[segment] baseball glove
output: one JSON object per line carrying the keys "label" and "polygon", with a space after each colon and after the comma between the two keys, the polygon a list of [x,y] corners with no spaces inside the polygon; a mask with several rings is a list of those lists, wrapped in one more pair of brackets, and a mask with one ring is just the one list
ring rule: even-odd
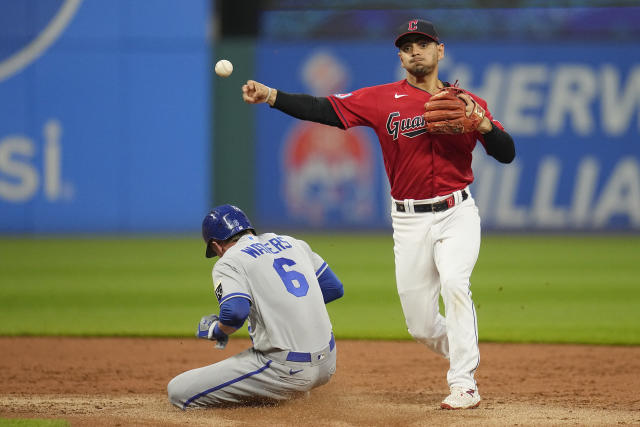
{"label": "baseball glove", "polygon": [[457,87],[446,87],[431,97],[429,101],[424,105],[426,111],[423,115],[426,123],[426,129],[429,133],[442,134],[460,134],[475,131],[485,116],[485,110],[469,96],[473,104],[473,108],[469,116],[466,111],[467,102],[457,95],[465,92],[461,89]]}

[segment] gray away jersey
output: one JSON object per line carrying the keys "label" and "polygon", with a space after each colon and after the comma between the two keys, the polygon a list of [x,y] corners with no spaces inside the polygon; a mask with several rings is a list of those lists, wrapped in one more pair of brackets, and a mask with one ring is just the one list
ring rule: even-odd
{"label": "gray away jersey", "polygon": [[255,349],[264,352],[276,349],[303,352],[316,352],[328,346],[332,328],[317,278],[326,268],[326,264],[320,256],[313,252],[306,242],[287,236],[281,236],[271,233],[265,233],[257,236],[245,235],[218,260],[213,269],[213,278],[215,293],[220,304],[232,298],[247,298],[251,304],[249,316],[249,331]]}

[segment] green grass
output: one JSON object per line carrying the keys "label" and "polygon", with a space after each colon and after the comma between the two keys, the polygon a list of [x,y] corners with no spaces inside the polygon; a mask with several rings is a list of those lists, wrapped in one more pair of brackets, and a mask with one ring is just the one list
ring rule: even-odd
{"label": "green grass", "polygon": [[640,344],[640,236],[550,236],[521,237],[494,237],[485,239],[480,257],[472,278],[472,288],[478,311],[482,339],[494,341],[570,342],[614,344]]}
{"label": "green grass", "polygon": [[[212,289],[210,272],[213,261],[205,259],[203,244],[197,236],[184,237],[70,238],[0,238],[0,335],[74,335],[187,336],[192,334],[201,315],[219,311]],[[483,236],[481,253],[472,278],[472,290],[479,320],[480,340],[487,341],[593,343],[640,345],[640,236],[491,236]],[[345,297],[327,305],[338,338],[409,339],[395,286],[392,239],[389,234],[349,234],[301,235],[326,259],[345,284]]]}

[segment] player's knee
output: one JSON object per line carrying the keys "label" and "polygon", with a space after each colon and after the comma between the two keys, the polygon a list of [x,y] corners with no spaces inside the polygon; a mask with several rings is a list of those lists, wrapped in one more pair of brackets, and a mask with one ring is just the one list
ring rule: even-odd
{"label": "player's knee", "polygon": [[167,392],[170,403],[179,408],[184,410],[184,404],[185,400],[184,396],[184,392],[177,381],[176,382],[177,377],[169,382],[167,386]]}
{"label": "player's knee", "polygon": [[418,327],[413,328],[409,327],[408,331],[413,338],[418,341],[423,342],[432,340],[436,340],[442,338],[446,333],[439,328],[435,327],[435,325],[421,325]]}
{"label": "player's knee", "polygon": [[406,319],[407,321],[408,331],[413,338],[421,342],[425,342],[442,338],[442,336],[446,334],[446,330],[441,321],[438,320],[438,316],[436,315],[432,317],[420,317],[414,318],[410,317]]}
{"label": "player's knee", "polygon": [[459,276],[454,276],[441,279],[442,286],[441,291],[445,303],[449,300],[455,300],[463,302],[468,301],[471,297],[470,284],[467,277]]}

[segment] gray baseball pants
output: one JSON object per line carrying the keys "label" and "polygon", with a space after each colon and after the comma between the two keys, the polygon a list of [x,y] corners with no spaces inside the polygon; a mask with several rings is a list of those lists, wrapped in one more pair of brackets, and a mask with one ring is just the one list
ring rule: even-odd
{"label": "gray baseball pants", "polygon": [[332,345],[317,353],[297,353],[296,355],[309,355],[310,361],[295,361],[287,360],[289,352],[260,353],[252,348],[217,363],[185,372],[172,379],[167,386],[169,401],[177,407],[184,410],[189,407],[215,407],[236,404],[255,404],[290,399],[327,383],[335,372],[337,349],[333,340]]}

